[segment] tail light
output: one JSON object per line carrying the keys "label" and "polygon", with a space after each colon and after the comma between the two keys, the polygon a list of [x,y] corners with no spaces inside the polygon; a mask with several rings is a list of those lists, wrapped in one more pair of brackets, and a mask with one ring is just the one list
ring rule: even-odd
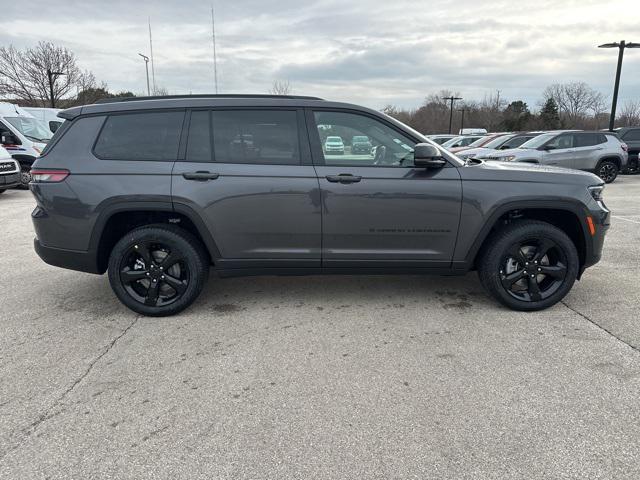
{"label": "tail light", "polygon": [[34,182],[41,183],[56,183],[61,182],[67,178],[70,174],[69,170],[63,169],[32,169],[30,173]]}
{"label": "tail light", "polygon": [[622,142],[621,147],[624,152],[628,152],[628,145],[626,143],[623,143]]}

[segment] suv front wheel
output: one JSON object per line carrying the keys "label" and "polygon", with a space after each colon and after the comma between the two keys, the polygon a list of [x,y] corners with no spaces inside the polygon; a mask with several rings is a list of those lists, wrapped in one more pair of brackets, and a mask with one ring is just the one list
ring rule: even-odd
{"label": "suv front wheel", "polygon": [[121,302],[137,313],[148,316],[166,316],[176,314],[188,307],[199,295],[207,279],[209,263],[207,254],[199,241],[186,231],[171,225],[152,225],[134,229],[118,241],[111,253],[108,266],[109,279],[112,289]]}
{"label": "suv front wheel", "polygon": [[545,309],[560,301],[570,291],[577,276],[579,268],[579,260],[577,250],[573,242],[563,231],[548,223],[531,220],[519,220],[507,226],[492,236],[487,243],[488,247],[482,252],[478,266],[478,272],[482,283],[488,293],[501,303],[515,310],[531,311]]}

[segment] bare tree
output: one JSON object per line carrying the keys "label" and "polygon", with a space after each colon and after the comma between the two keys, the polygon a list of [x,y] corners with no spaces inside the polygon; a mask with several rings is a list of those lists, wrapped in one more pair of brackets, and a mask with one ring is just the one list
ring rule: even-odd
{"label": "bare tree", "polygon": [[72,52],[64,47],[59,47],[49,42],[39,42],[36,47],[25,49],[21,51],[12,46],[6,47],[0,47],[0,94],[7,96],[24,100],[32,104],[48,105],[69,96],[84,75],[77,66],[75,56]]}
{"label": "bare tree", "polygon": [[554,84],[549,86],[544,90],[543,95],[544,99],[553,98],[558,106],[561,117],[569,127],[574,127],[581,126],[590,111],[595,114],[602,113],[606,99],[602,94],[594,90],[584,82],[572,82],[564,84]]}
{"label": "bare tree", "polygon": [[618,125],[623,127],[628,126],[635,126],[640,125],[640,100],[627,100],[620,109],[620,113],[618,119]]}
{"label": "bare tree", "polygon": [[270,90],[270,94],[275,95],[288,95],[292,93],[292,88],[288,80],[275,80]]}

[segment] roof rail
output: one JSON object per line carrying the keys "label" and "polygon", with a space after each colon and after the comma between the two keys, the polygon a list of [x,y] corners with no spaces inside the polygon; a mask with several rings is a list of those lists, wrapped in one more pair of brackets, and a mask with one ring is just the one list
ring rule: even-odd
{"label": "roof rail", "polygon": [[323,100],[322,98],[311,96],[287,95],[254,94],[253,94],[194,94],[190,95],[177,95],[155,96],[125,97],[117,97],[100,99],[94,102],[94,104],[135,101],[154,100],[177,99],[219,98],[269,98],[292,99],[317,100]]}

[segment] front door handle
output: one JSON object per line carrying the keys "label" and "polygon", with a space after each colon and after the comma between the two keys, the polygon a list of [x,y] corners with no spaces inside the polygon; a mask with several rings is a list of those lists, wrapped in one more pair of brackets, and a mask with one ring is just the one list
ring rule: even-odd
{"label": "front door handle", "polygon": [[181,175],[188,180],[204,181],[213,180],[217,179],[219,177],[219,173],[213,173],[206,171],[198,171],[194,172],[186,172]]}
{"label": "front door handle", "polygon": [[334,183],[338,183],[347,184],[360,182],[362,178],[361,176],[355,176],[351,174],[341,174],[337,175],[328,175],[325,177],[329,182]]}

